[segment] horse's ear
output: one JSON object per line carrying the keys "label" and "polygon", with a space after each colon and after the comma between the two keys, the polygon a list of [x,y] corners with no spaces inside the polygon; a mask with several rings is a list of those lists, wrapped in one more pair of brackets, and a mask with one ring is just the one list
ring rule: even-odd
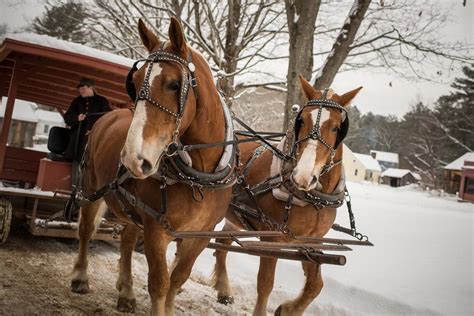
{"label": "horse's ear", "polygon": [[147,28],[144,22],[140,19],[139,18],[138,25],[139,34],[143,44],[150,53],[158,46],[159,46],[160,42],[159,38],[151,31]]}
{"label": "horse's ear", "polygon": [[345,106],[349,105],[352,100],[359,92],[362,88],[362,86],[343,94],[344,95],[340,96],[340,103],[344,106]]}
{"label": "horse's ear", "polygon": [[169,38],[173,49],[178,52],[184,54],[186,51],[186,41],[183,30],[181,24],[177,18],[173,17],[171,19],[171,23],[169,29]]}
{"label": "horse's ear", "polygon": [[316,90],[300,73],[299,78],[300,82],[303,93],[308,100],[316,99],[322,95],[318,90]]}

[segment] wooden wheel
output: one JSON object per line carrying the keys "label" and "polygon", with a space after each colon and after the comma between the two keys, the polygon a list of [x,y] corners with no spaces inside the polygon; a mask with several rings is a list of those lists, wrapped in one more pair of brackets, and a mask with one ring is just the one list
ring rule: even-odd
{"label": "wooden wheel", "polygon": [[11,203],[7,199],[1,198],[0,199],[0,243],[4,243],[7,240],[10,229],[11,222],[12,218],[12,208]]}

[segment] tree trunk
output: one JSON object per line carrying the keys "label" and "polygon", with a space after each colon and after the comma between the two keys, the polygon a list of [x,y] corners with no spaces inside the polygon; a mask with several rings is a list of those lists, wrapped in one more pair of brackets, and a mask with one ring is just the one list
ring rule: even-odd
{"label": "tree trunk", "polygon": [[296,103],[302,105],[303,100],[298,79],[299,74],[303,75],[305,78],[310,79],[313,66],[313,44],[315,29],[315,23],[321,2],[320,0],[313,1],[297,0],[285,0],[285,3],[289,33],[289,62],[287,76],[287,97],[285,105],[284,124],[283,129],[287,131],[292,104]]}
{"label": "tree trunk", "polygon": [[355,0],[346,20],[325,62],[318,73],[315,80],[314,87],[317,89],[321,89],[328,88],[331,84],[340,68],[350,52],[350,46],[353,42],[360,26],[364,18],[364,16],[372,0]]}
{"label": "tree trunk", "polygon": [[[226,29],[226,37],[224,55],[224,70],[227,74],[231,74],[235,72],[237,68],[237,60],[241,49],[238,46],[237,41],[239,34],[238,24],[241,14],[241,4],[240,0],[228,0],[228,17]],[[223,79],[222,79],[220,87],[224,93],[229,105],[235,92],[234,85],[234,75],[230,75]]]}

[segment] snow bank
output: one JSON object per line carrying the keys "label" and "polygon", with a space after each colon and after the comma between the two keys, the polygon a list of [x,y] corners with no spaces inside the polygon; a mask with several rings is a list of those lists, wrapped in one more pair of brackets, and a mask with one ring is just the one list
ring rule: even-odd
{"label": "snow bank", "polygon": [[[409,188],[393,188],[382,185],[347,183],[351,194],[358,229],[369,236],[375,247],[355,247],[353,252],[345,253],[348,260],[345,267],[324,265],[322,271],[325,285],[320,295],[308,308],[306,315],[438,315],[472,315],[474,311],[472,300],[474,296],[473,285],[473,246],[474,208],[472,204],[459,203],[452,199],[433,197],[413,186]],[[228,268],[236,299],[235,307],[222,307],[223,311],[232,311],[237,314],[250,315],[256,298],[256,279],[259,258],[240,254],[228,254]],[[280,260],[278,265],[275,286],[269,302],[269,314],[273,312],[285,300],[295,297],[302,287],[304,279],[300,263]],[[211,250],[205,250],[198,259],[193,271],[192,280],[209,280],[214,266],[214,258]],[[189,281],[185,286],[185,290],[201,295],[197,299],[215,302],[215,293],[210,290],[195,292],[195,281]],[[346,210],[344,206],[338,213],[338,223],[348,225]],[[169,254],[170,261],[174,254],[174,247],[170,247]],[[337,233],[330,232],[330,237],[341,236]]]}

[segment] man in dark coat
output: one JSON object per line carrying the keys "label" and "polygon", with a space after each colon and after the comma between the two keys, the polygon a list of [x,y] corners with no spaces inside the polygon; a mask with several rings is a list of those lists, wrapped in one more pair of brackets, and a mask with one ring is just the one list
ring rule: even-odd
{"label": "man in dark coat", "polygon": [[81,160],[87,140],[87,133],[98,119],[106,112],[111,111],[108,100],[104,97],[97,94],[94,89],[95,83],[90,79],[86,78],[82,78],[77,87],[79,90],[80,95],[74,99],[64,116],[65,123],[71,128],[71,133],[70,142],[65,152],[65,157],[77,163]]}

